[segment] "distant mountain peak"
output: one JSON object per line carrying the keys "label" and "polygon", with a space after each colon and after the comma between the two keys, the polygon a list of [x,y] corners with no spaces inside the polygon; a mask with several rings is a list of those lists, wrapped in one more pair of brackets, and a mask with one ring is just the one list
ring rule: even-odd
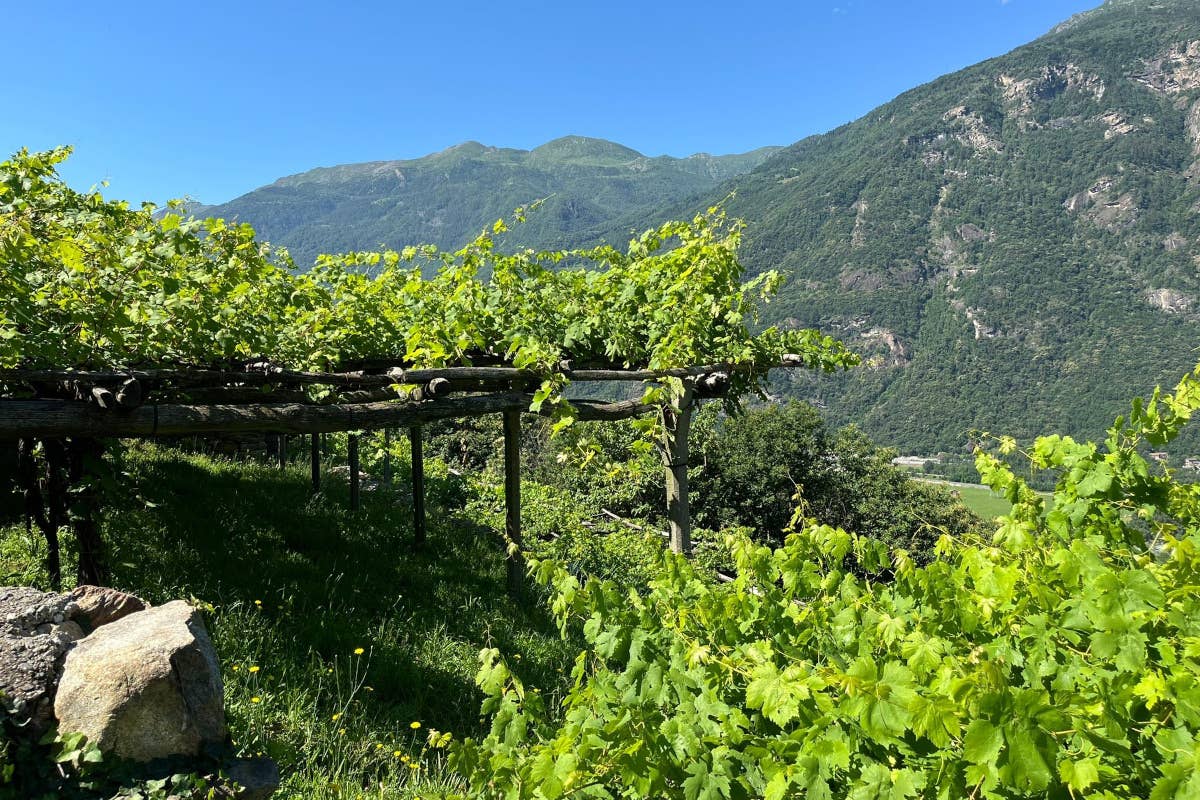
{"label": "distant mountain peak", "polygon": [[539,160],[604,162],[615,164],[624,164],[643,158],[643,154],[626,146],[608,140],[575,135],[568,135],[550,141],[533,149],[529,154],[531,158]]}

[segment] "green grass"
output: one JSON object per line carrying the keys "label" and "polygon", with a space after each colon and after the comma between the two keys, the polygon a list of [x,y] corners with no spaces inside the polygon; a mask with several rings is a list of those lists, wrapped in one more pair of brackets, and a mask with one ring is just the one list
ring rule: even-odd
{"label": "green grass", "polygon": [[[149,446],[127,449],[119,498],[111,498],[104,527],[114,569],[113,584],[156,603],[183,597],[204,605],[224,673],[227,709],[235,745],[242,754],[267,753],[279,762],[286,778],[278,798],[418,797],[458,788],[438,749],[424,747],[430,730],[468,736],[480,733],[479,694],[474,684],[479,649],[497,645],[519,663],[528,682],[552,694],[575,653],[533,597],[514,601],[506,593],[500,539],[454,511],[464,502],[448,482],[430,486],[429,538],[425,548],[413,548],[406,481],[400,475],[396,489],[363,494],[363,511],[350,513],[345,483],[328,477],[325,491],[313,496],[301,466],[282,472],[269,466],[215,460]],[[18,525],[0,529],[0,582],[36,583],[39,546]]]}
{"label": "green grass", "polygon": [[[935,480],[914,475],[913,480],[929,482],[945,486],[956,494],[963,503],[972,511],[986,520],[992,520],[1009,513],[1012,506],[1008,500],[1000,496],[984,485],[971,485],[959,483],[950,484],[941,480]],[[1047,502],[1047,508],[1053,507],[1052,492],[1038,492]]]}
{"label": "green grass", "polygon": [[974,512],[984,519],[993,519],[1008,514],[1011,509],[1011,503],[985,486],[972,487],[960,486],[955,486],[951,489],[957,493],[964,504]]}

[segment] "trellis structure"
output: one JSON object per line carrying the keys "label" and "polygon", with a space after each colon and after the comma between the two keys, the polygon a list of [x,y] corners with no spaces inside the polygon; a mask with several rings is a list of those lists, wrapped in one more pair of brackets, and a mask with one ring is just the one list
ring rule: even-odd
{"label": "trellis structure", "polygon": [[[411,369],[378,365],[353,371],[303,372],[278,368],[264,362],[251,362],[236,370],[166,368],[138,370],[0,370],[0,440],[19,440],[24,459],[21,469],[28,513],[34,519],[42,503],[29,460],[34,440],[46,442],[50,500],[43,519],[37,519],[49,545],[48,570],[58,581],[57,530],[67,519],[64,500],[67,482],[84,478],[85,452],[95,456],[97,440],[109,438],[149,438],[258,432],[312,436],[312,486],[319,488],[320,434],[351,431],[349,451],[351,506],[358,507],[359,483],[356,430],[407,428],[412,446],[414,535],[418,545],[425,537],[422,424],[438,420],[500,414],[503,418],[509,587],[518,587],[522,572],[518,549],[521,543],[519,445],[522,416],[535,402],[530,389],[545,380],[546,374],[501,365]],[[577,420],[615,421],[651,413],[662,414],[660,449],[664,468],[671,548],[677,553],[690,553],[690,515],[688,507],[688,432],[695,402],[725,395],[732,373],[750,370],[748,365],[714,364],[667,370],[577,369],[563,362],[557,373],[571,382],[680,381],[674,404],[655,405],[636,400],[608,401],[585,399],[572,401]],[[81,545],[80,580],[99,583],[106,578],[95,521],[89,514],[75,514],[74,523]],[[785,356],[776,367],[803,366],[801,356]],[[65,472],[58,469],[59,461],[75,464]],[[314,386],[322,389],[320,400],[311,399]]]}
{"label": "trellis structure", "polygon": [[[20,440],[20,468],[29,513],[52,545],[58,528],[71,518],[81,545],[80,578],[104,581],[89,470],[101,439],[261,432],[318,436],[328,432],[407,428],[414,447],[416,536],[423,536],[420,425],[439,419],[499,414],[504,418],[509,539],[520,543],[518,438],[521,412],[563,408],[567,383],[631,381],[651,383],[638,401],[573,400],[575,419],[611,420],[658,412],[672,548],[685,554],[691,545],[687,492],[687,442],[693,404],[700,398],[761,392],[769,368],[798,366],[831,371],[857,362],[844,346],[814,330],[749,329],[759,304],[776,291],[783,276],[768,270],[746,281],[737,253],[743,226],[716,207],[687,221],[667,222],[632,239],[624,250],[605,245],[580,250],[500,252],[496,241],[508,228],[502,219],[453,254],[428,245],[393,251],[322,256],[309,272],[258,240],[249,225],[154,213],[70,189],[55,171],[68,150],[37,154],[22,151],[0,165],[0,440]],[[39,483],[33,443],[41,440],[45,474]],[[516,548],[511,547],[510,575],[520,577]],[[357,465],[352,463],[351,497],[358,500]],[[315,439],[313,484],[320,480]],[[351,439],[350,460],[357,461],[357,439]]]}

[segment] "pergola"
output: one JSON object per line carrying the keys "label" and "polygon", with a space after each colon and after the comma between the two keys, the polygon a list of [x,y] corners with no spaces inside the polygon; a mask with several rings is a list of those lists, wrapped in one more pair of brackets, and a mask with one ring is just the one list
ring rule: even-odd
{"label": "pergola", "polygon": [[[82,482],[101,439],[174,437],[192,435],[263,433],[311,435],[312,439],[312,482],[319,489],[319,434],[348,431],[351,505],[357,507],[359,494],[358,431],[407,428],[412,446],[414,535],[418,544],[425,539],[424,484],[421,426],[431,421],[499,414],[503,416],[506,517],[506,534],[511,545],[507,562],[510,587],[517,588],[521,579],[520,416],[534,405],[532,391],[548,374],[498,364],[416,369],[379,362],[339,371],[301,372],[254,360],[236,369],[167,368],[117,370],[40,369],[0,371],[0,439],[21,442],[20,471],[28,515],[46,535],[50,550],[47,564],[52,580],[60,580],[56,532],[67,520],[65,495],[70,481]],[[662,423],[661,449],[672,551],[690,554],[690,515],[688,505],[688,439],[693,409],[698,400],[726,395],[732,373],[766,369],[748,364],[709,364],[668,370],[577,368],[562,361],[556,373],[570,382],[658,382],[677,378],[680,389],[669,404],[654,405],[635,400],[572,400],[577,420],[613,421],[659,412]],[[102,583],[106,577],[98,526],[92,513],[76,514],[72,520],[80,546],[80,580]],[[45,441],[50,475],[62,478],[48,481],[49,504],[43,504],[32,458],[32,442]],[[772,367],[803,367],[803,357],[788,355]],[[313,399],[315,387],[321,388],[321,400]],[[84,504],[94,512],[97,500]]]}

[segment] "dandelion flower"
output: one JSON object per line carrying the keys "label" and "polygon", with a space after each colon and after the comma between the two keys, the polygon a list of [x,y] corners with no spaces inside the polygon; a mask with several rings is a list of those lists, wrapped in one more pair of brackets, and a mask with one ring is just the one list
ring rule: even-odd
{"label": "dandelion flower", "polygon": [[254,602],[255,606],[260,607],[262,606],[262,601],[257,599]]}
{"label": "dandelion flower", "polygon": [[250,698],[250,702],[256,704],[260,703],[262,699],[258,696],[254,696]]}
{"label": "dandelion flower", "polygon": [[232,667],[232,671],[236,672],[240,669],[240,665],[236,664],[235,663]]}
{"label": "dandelion flower", "polygon": [[252,674],[260,671],[260,667],[256,665],[255,666],[251,666],[248,668],[248,672]]}
{"label": "dandelion flower", "polygon": [[353,653],[355,654],[353,655],[361,655],[365,652],[364,648],[360,647],[354,649]]}
{"label": "dandelion flower", "polygon": [[421,723],[418,721],[415,721],[411,722],[409,727],[414,730],[418,729],[421,727]]}
{"label": "dandelion flower", "polygon": [[420,764],[414,761],[408,764],[409,768],[413,770],[420,770]]}
{"label": "dandelion flower", "polygon": [[398,750],[394,750],[393,755],[395,757],[399,757],[402,755],[402,751]]}
{"label": "dandelion flower", "polygon": [[333,714],[331,718],[332,721],[336,721],[342,717],[342,713],[338,711],[338,713]]}
{"label": "dandelion flower", "polygon": [[376,743],[375,748],[377,750],[381,750],[385,746],[381,743]]}
{"label": "dandelion flower", "polygon": [[339,728],[337,732],[339,736],[344,735],[347,729],[343,728]]}

